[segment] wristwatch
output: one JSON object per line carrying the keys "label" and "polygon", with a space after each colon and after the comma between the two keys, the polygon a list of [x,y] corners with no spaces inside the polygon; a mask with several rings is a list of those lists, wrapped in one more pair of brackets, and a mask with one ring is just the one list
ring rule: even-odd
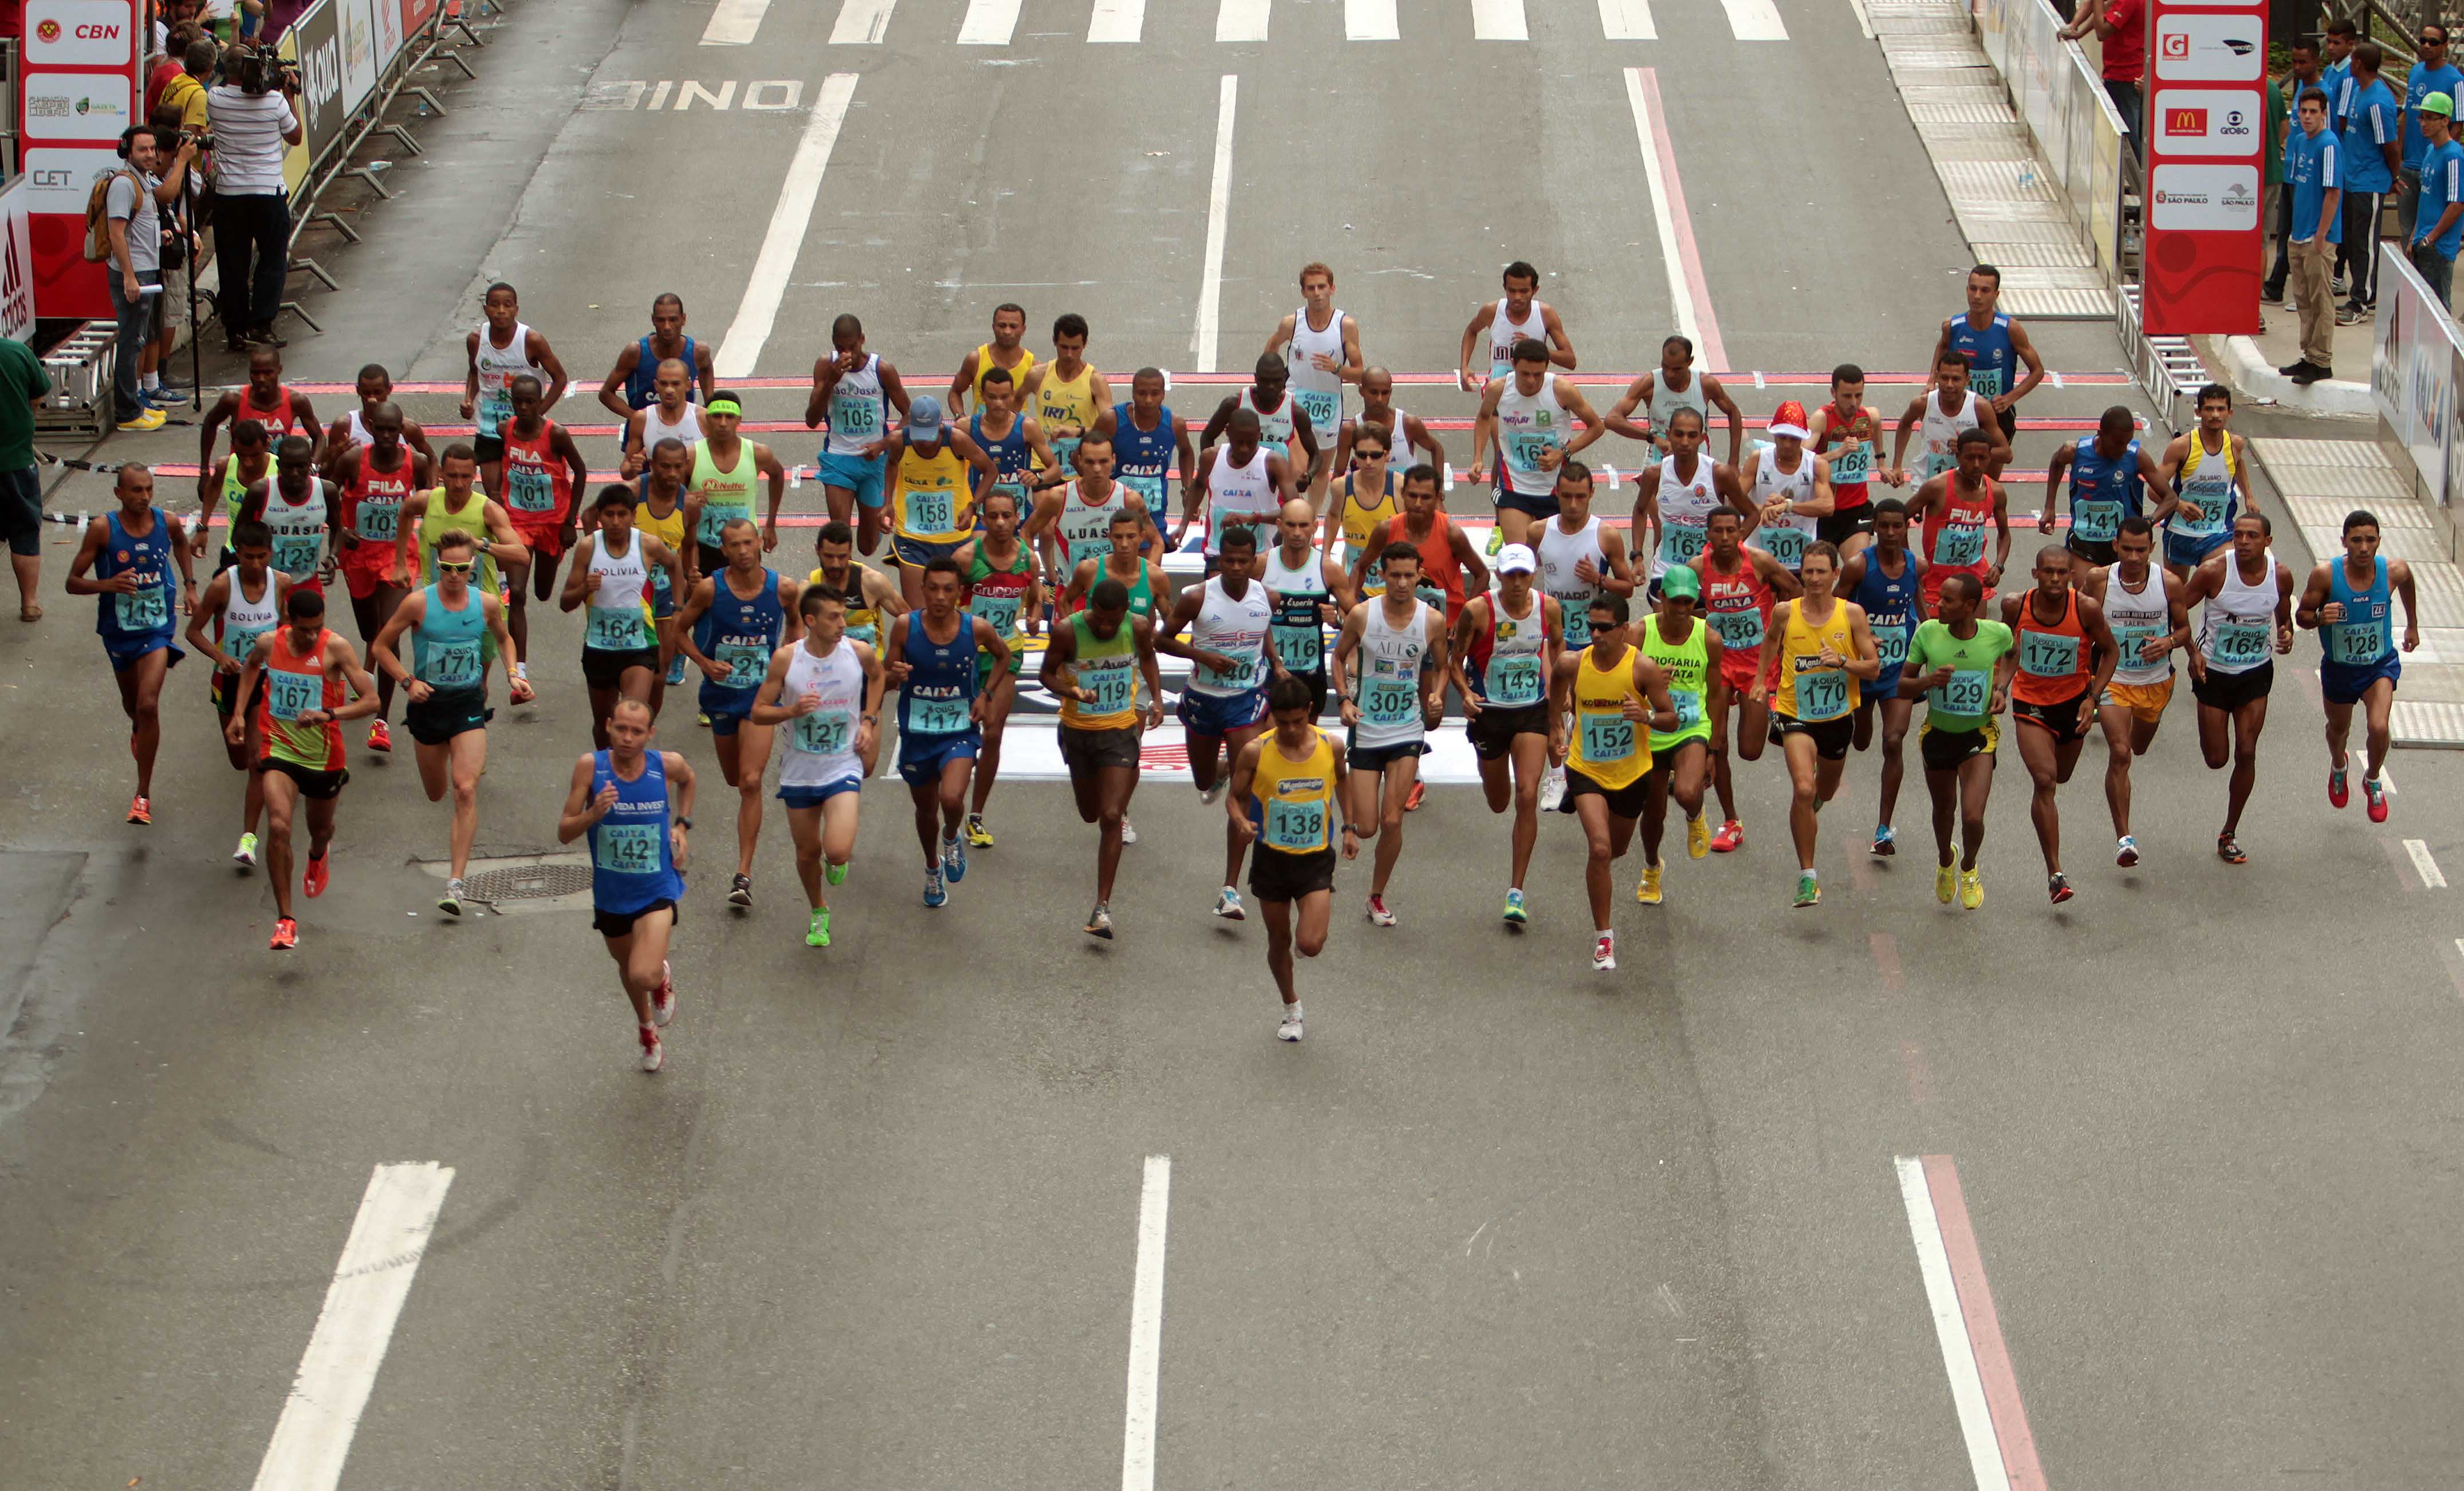
{"label": "wristwatch", "polygon": [[693,826],[692,817],[679,815],[675,820],[676,825],[689,830]]}

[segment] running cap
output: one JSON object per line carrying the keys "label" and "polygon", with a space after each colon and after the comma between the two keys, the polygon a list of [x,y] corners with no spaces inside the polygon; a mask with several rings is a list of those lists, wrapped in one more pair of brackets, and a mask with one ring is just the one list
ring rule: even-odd
{"label": "running cap", "polygon": [[1494,566],[1499,573],[1535,573],[1537,566],[1536,558],[1531,548],[1523,544],[1508,544],[1500,551]]}
{"label": "running cap", "polygon": [[2453,114],[2453,100],[2448,94],[2433,92],[2424,97],[2418,106],[2419,113],[2452,119]]}
{"label": "running cap", "polygon": [[713,394],[704,406],[707,411],[741,413],[740,398],[734,391],[722,390]]}
{"label": "running cap", "polygon": [[940,437],[943,413],[938,399],[926,395],[914,398],[910,405],[906,420],[906,433],[911,443],[919,441],[929,444],[937,441]]}
{"label": "running cap", "polygon": [[1681,599],[1699,600],[1701,592],[1699,574],[1688,566],[1672,566],[1661,578],[1660,586],[1663,595]]}
{"label": "running cap", "polygon": [[1774,437],[1810,438],[1806,411],[1802,403],[1793,400],[1783,403],[1776,408],[1767,431]]}

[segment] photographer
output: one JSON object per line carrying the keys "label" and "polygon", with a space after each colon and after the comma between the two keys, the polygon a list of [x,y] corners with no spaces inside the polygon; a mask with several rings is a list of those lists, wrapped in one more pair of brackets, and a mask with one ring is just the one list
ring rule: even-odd
{"label": "photographer", "polygon": [[287,146],[302,142],[303,128],[292,104],[297,90],[297,76],[269,51],[235,45],[226,52],[226,78],[208,90],[208,113],[216,169],[212,185],[213,221],[220,272],[218,305],[231,352],[244,353],[251,345],[282,346],[273,328],[287,274],[287,245],[291,225],[282,167]]}
{"label": "photographer", "polygon": [[163,313],[161,258],[163,233],[157,204],[177,202],[195,146],[181,142],[164,176],[159,176],[156,132],[149,126],[137,126],[123,134],[120,149],[128,168],[115,173],[105,196],[110,252],[107,279],[118,330],[114,370],[116,418],[121,430],[148,430],[161,428],[166,417],[147,400],[140,380],[154,381],[157,317]]}

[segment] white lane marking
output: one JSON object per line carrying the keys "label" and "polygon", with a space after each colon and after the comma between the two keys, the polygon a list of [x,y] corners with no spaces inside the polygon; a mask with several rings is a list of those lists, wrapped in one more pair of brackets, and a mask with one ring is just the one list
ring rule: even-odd
{"label": "white lane marking", "polygon": [[1346,39],[1354,41],[1399,40],[1399,27],[1396,0],[1345,0]]}
{"label": "white lane marking", "polygon": [[1217,42],[1262,42],[1268,39],[1271,0],[1221,0],[1215,38]]}
{"label": "white lane marking", "polygon": [[375,1166],[311,1338],[255,1480],[254,1491],[331,1491],[338,1483],[360,1419],[455,1172],[433,1163],[401,1163]]}
{"label": "white lane marking", "polygon": [[1238,78],[1233,75],[1223,75],[1221,80],[1217,137],[1215,144],[1201,284],[1193,346],[1197,371],[1215,371],[1220,335],[1221,296],[1232,163]]}
{"label": "white lane marking", "polygon": [[2387,795],[2391,797],[2395,795],[2397,790],[2392,778],[2391,771],[2383,766],[2379,774],[2378,779],[2382,788]]}
{"label": "white lane marking", "polygon": [[836,73],[825,77],[788,168],[778,202],[738,308],[715,361],[718,378],[750,377],[773,326],[779,306],[810,223],[817,194],[858,80],[856,73]]}
{"label": "white lane marking", "polygon": [[2426,841],[2415,839],[2406,839],[2403,844],[2425,886],[2431,888],[2445,888],[2447,884],[2443,873],[2432,857]]}
{"label": "white lane marking", "polygon": [[1903,1201],[1956,1411],[1978,1491],[2009,1491],[2010,1484],[1975,1357],[1967,1330],[1933,1200],[1921,1157],[1898,1156],[1895,1161]]}
{"label": "white lane marking", "polygon": [[1786,28],[1772,0],[1721,0],[1735,37],[1741,41],[1784,41],[1788,39]]}
{"label": "white lane marking", "polygon": [[1095,0],[1086,39],[1089,44],[1111,43],[1137,43],[1141,38],[1146,0]]}
{"label": "white lane marking", "polygon": [[887,27],[897,0],[845,0],[828,40],[831,45],[860,44],[878,44],[884,41]]}
{"label": "white lane marking", "polygon": [[957,39],[958,44],[1004,46],[1010,44],[1021,9],[1021,0],[970,0]]}
{"label": "white lane marking", "polygon": [[1529,39],[1523,0],[1472,0],[1475,38],[1481,40],[1525,41]]}
{"label": "white lane marking", "polygon": [[699,42],[704,46],[738,46],[751,44],[769,7],[771,0],[718,0]]}
{"label": "white lane marking", "polygon": [[1122,1491],[1153,1491],[1155,1479],[1155,1444],[1157,1392],[1171,1168],[1169,1155],[1153,1155],[1146,1157],[1139,1216],[1128,1369]]}
{"label": "white lane marking", "polygon": [[1699,258],[1694,250],[1690,221],[1676,176],[1673,144],[1666,138],[1654,70],[1631,66],[1625,70],[1626,90],[1636,127],[1659,239],[1671,292],[1678,330],[1694,343],[1708,365],[1727,366],[1725,351],[1705,286],[1698,282]]}
{"label": "white lane marking", "polygon": [[1598,0],[1598,10],[1606,39],[1657,40],[1657,32],[1647,0]]}

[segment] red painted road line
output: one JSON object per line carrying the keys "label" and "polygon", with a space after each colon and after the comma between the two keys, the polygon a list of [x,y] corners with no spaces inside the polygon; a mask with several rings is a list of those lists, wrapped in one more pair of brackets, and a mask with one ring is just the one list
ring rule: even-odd
{"label": "red painted road line", "polygon": [[1675,234],[1694,320],[1702,341],[1698,354],[1707,365],[1726,365],[1725,346],[1713,308],[1668,127],[1655,67],[1630,69],[1649,115],[1654,146],[1666,191],[1670,227]]}
{"label": "red painted road line", "polygon": [[1899,993],[1903,987],[1903,970],[1896,946],[1895,936],[1887,932],[1869,932],[1869,949],[1885,990]]}
{"label": "red painted road line", "polygon": [[[739,390],[811,390],[809,376],[792,377],[756,377],[723,380],[724,386]],[[1248,372],[1174,373],[1169,375],[1175,384],[1238,385],[1249,382]],[[1829,386],[1828,372],[1759,372],[1766,384]],[[2065,385],[2095,386],[2128,386],[2133,381],[2123,373],[2074,373],[2061,375]],[[461,394],[466,386],[461,382],[395,382],[394,394]],[[1576,372],[1572,381],[1587,386],[1624,385],[1642,376],[1639,372]],[[1867,372],[1867,386],[1928,384],[1931,374],[1909,372]],[[1456,385],[1457,376],[1450,373],[1395,373],[1397,385]],[[319,396],[356,393],[355,383],[291,383],[294,391]],[[1723,381],[1751,384],[1757,370],[1727,370],[1712,373]],[[1124,391],[1132,380],[1131,371],[1106,373],[1107,381]],[[594,397],[596,389],[577,384],[569,397]],[[938,395],[938,385],[928,388]]]}
{"label": "red painted road line", "polygon": [[1949,1155],[1925,1155],[1922,1160],[1976,1364],[2013,1491],[2046,1491],[2047,1482],[2039,1462],[2010,1357],[2000,1327],[1954,1162]]}

